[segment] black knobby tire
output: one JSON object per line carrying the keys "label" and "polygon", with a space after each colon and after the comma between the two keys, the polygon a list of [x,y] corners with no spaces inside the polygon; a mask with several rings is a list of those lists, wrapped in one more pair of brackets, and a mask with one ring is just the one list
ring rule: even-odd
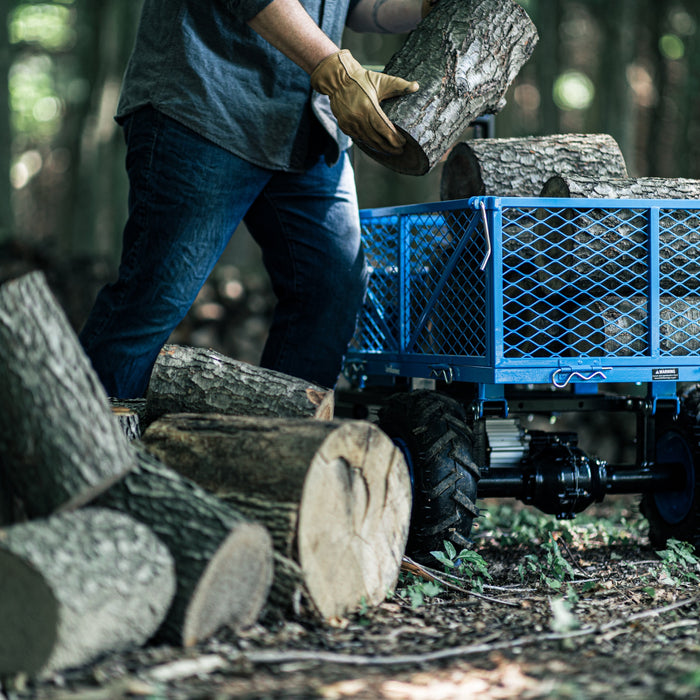
{"label": "black knobby tire", "polygon": [[656,550],[665,548],[667,541],[671,538],[692,543],[696,552],[700,553],[700,385],[692,387],[682,398],[680,414],[676,420],[657,426],[657,459],[663,459],[664,451],[671,455],[669,461],[679,460],[685,464],[686,476],[686,486],[683,491],[667,494],[644,494],[639,508],[648,521],[650,543]]}
{"label": "black knobby tire", "polygon": [[379,425],[406,453],[412,473],[413,499],[407,554],[421,563],[436,563],[430,552],[444,549],[443,540],[451,541],[458,549],[467,546],[473,519],[479,514],[475,503],[479,468],[472,457],[473,437],[463,406],[453,399],[433,391],[417,391],[391,396],[379,413]]}

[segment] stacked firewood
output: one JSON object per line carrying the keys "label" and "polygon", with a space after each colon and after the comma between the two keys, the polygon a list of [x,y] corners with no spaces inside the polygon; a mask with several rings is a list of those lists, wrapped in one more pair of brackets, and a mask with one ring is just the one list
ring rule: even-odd
{"label": "stacked firewood", "polygon": [[38,675],[88,662],[98,655],[157,640],[189,646],[203,640],[225,626],[236,631],[256,621],[266,609],[326,618],[344,615],[363,603],[378,604],[397,580],[410,519],[410,483],[404,459],[387,436],[369,422],[333,420],[333,391],[234,360],[212,351],[169,345],[160,354],[145,401],[109,400],[42,273],[32,272],[0,286],[0,477],[0,618],[4,621],[0,644],[0,674],[24,673]]}

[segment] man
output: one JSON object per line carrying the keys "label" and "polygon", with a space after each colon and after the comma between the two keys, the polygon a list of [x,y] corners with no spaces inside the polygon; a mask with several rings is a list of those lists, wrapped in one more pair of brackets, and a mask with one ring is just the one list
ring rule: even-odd
{"label": "man", "polygon": [[420,0],[145,0],[135,46],[125,74],[117,115],[127,140],[127,170],[130,182],[129,208],[118,280],[102,289],[79,337],[109,395],[124,398],[143,396],[159,350],[187,311],[242,219],[259,245],[278,301],[260,365],[327,386],[335,385],[363,298],[366,282],[353,174],[347,153],[351,137],[377,149],[397,154],[405,142],[379,107],[381,99],[418,90],[418,84],[363,69],[347,51],[338,50],[344,24],[358,31],[409,31],[423,14]]}

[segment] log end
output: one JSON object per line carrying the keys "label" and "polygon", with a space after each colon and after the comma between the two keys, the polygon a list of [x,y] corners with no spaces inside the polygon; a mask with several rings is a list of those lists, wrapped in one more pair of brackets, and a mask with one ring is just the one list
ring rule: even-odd
{"label": "log end", "polygon": [[404,129],[395,124],[396,129],[406,138],[406,144],[401,154],[395,155],[376,150],[365,144],[354,142],[357,147],[380,164],[400,174],[420,176],[426,174],[430,169],[430,162],[425,152],[418,142]]}
{"label": "log end", "polygon": [[445,162],[441,176],[440,189],[440,197],[442,201],[467,198],[485,194],[485,185],[478,159],[472,148],[465,142],[459,142],[451,150]]}
{"label": "log end", "polygon": [[41,573],[28,562],[14,553],[0,549],[0,619],[2,623],[2,633],[0,637],[0,676],[21,673],[33,676],[46,665],[56,642],[58,630],[58,604],[49,584]]}
{"label": "log end", "polygon": [[256,621],[266,601],[272,581],[273,571],[272,544],[267,530],[259,524],[248,522],[241,522],[234,527],[208,564],[196,588],[186,612],[182,632],[182,644],[187,647],[192,646],[208,637],[222,627],[227,626],[235,630],[243,629]]}
{"label": "log end", "polygon": [[376,605],[382,602],[396,583],[408,534],[411,505],[411,490],[407,466],[401,453],[384,433],[370,423],[355,421],[343,425],[328,436],[313,459],[305,480],[299,512],[298,535],[298,554],[308,591],[317,609],[324,618],[342,616],[355,609],[364,601],[368,605]]}
{"label": "log end", "polygon": [[541,190],[540,195],[542,197],[567,198],[571,196],[571,192],[565,179],[558,175],[554,175],[545,182]]}

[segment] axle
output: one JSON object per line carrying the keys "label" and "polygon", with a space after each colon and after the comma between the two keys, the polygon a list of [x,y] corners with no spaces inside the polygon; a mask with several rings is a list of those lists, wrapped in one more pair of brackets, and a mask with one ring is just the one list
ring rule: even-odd
{"label": "axle", "polygon": [[503,437],[504,431],[494,427],[490,420],[487,431],[492,443],[490,466],[482,470],[482,476],[478,484],[478,498],[497,497],[514,497],[562,519],[572,518],[593,503],[602,501],[606,494],[640,493],[683,490],[686,486],[685,470],[683,464],[667,463],[660,465],[613,465],[586,455],[576,444],[576,436],[572,433],[550,433],[533,430],[520,436],[522,451],[516,450],[512,432],[508,440]]}

